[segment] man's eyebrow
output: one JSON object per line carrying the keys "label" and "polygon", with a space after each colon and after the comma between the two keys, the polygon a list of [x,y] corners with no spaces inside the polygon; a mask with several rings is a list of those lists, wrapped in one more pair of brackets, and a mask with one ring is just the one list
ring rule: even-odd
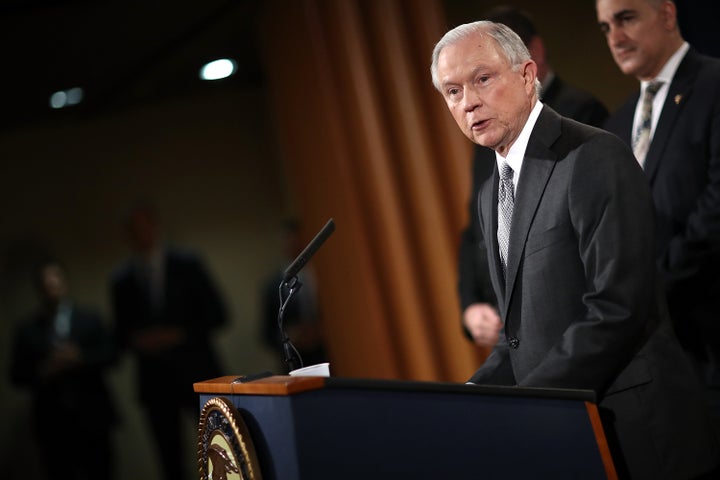
{"label": "man's eyebrow", "polygon": [[616,20],[618,20],[625,16],[629,14],[635,14],[636,12],[635,10],[631,9],[623,9],[613,14],[612,18]]}
{"label": "man's eyebrow", "polygon": [[609,23],[612,22],[617,23],[621,21],[624,16],[629,15],[633,15],[637,14],[636,10],[630,9],[624,9],[614,13],[610,21],[598,21],[598,26],[602,28],[608,27]]}
{"label": "man's eyebrow", "polygon": [[[475,66],[469,73],[469,78],[473,79],[482,74],[486,73],[489,75],[494,71],[492,66],[485,63],[480,63]],[[445,79],[441,80],[440,85],[444,87],[452,85],[459,85],[463,83],[463,79],[453,78],[451,79]]]}

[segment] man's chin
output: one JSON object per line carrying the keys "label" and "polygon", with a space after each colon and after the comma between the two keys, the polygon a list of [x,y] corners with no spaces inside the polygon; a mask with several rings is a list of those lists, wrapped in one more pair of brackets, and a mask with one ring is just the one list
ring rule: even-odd
{"label": "man's chin", "polygon": [[489,141],[489,140],[486,136],[482,135],[480,136],[476,136],[472,138],[472,141],[478,145],[484,147],[489,148],[494,150],[493,146],[495,146],[494,142]]}
{"label": "man's chin", "polygon": [[621,61],[617,62],[620,70],[624,74],[630,76],[636,76],[638,68],[637,63],[632,58],[628,58]]}

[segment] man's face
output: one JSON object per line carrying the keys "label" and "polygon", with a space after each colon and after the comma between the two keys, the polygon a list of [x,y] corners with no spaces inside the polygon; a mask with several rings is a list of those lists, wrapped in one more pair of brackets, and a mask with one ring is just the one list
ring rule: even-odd
{"label": "man's face", "polygon": [[657,75],[667,59],[668,38],[667,33],[674,25],[675,20],[667,6],[657,9],[650,5],[647,0],[596,0],[596,6],[597,16],[599,25],[606,38],[609,48],[616,63],[624,74],[631,75],[641,80],[648,80],[653,78]]}
{"label": "man's face", "polygon": [[51,302],[56,303],[63,299],[68,293],[68,288],[63,271],[58,265],[51,264],[42,268],[41,273],[41,287],[42,293],[46,300]]}
{"label": "man's face", "polygon": [[444,48],[438,57],[437,72],[442,94],[450,111],[463,133],[473,142],[494,149],[504,156],[520,133],[531,111],[536,71],[535,63],[529,59],[516,70],[512,70],[511,66],[494,39],[486,35],[474,34]]}
{"label": "man's face", "polygon": [[160,235],[158,223],[152,215],[142,210],[137,210],[132,213],[126,226],[129,244],[132,249],[140,253],[150,253],[158,244]]}

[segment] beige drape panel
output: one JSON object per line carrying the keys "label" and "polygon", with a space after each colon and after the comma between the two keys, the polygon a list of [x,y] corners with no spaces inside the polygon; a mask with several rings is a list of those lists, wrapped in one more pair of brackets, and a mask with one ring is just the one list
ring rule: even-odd
{"label": "beige drape panel", "polygon": [[457,295],[456,253],[460,232],[467,219],[466,202],[470,186],[470,144],[458,130],[430,79],[429,64],[432,47],[445,30],[444,14],[438,0],[277,0],[264,5],[260,39],[270,87],[266,96],[276,124],[291,197],[309,239],[331,217],[338,229],[312,260],[318,276],[325,330],[330,350],[333,374],[354,377],[455,381],[467,380],[486,354],[470,344],[462,335]]}

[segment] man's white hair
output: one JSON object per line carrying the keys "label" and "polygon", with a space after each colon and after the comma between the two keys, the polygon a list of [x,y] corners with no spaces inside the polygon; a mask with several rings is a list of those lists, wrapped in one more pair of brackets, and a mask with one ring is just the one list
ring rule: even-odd
{"label": "man's white hair", "polygon": [[[431,73],[433,84],[437,90],[442,91],[437,70],[438,59],[443,49],[469,36],[477,34],[486,35],[493,39],[498,45],[508,61],[512,69],[516,70],[531,57],[527,48],[519,36],[511,29],[503,24],[489,21],[477,21],[472,23],[462,24],[447,32],[435,46],[432,54]],[[540,85],[539,80],[536,79],[535,85],[536,93],[539,97]]]}

